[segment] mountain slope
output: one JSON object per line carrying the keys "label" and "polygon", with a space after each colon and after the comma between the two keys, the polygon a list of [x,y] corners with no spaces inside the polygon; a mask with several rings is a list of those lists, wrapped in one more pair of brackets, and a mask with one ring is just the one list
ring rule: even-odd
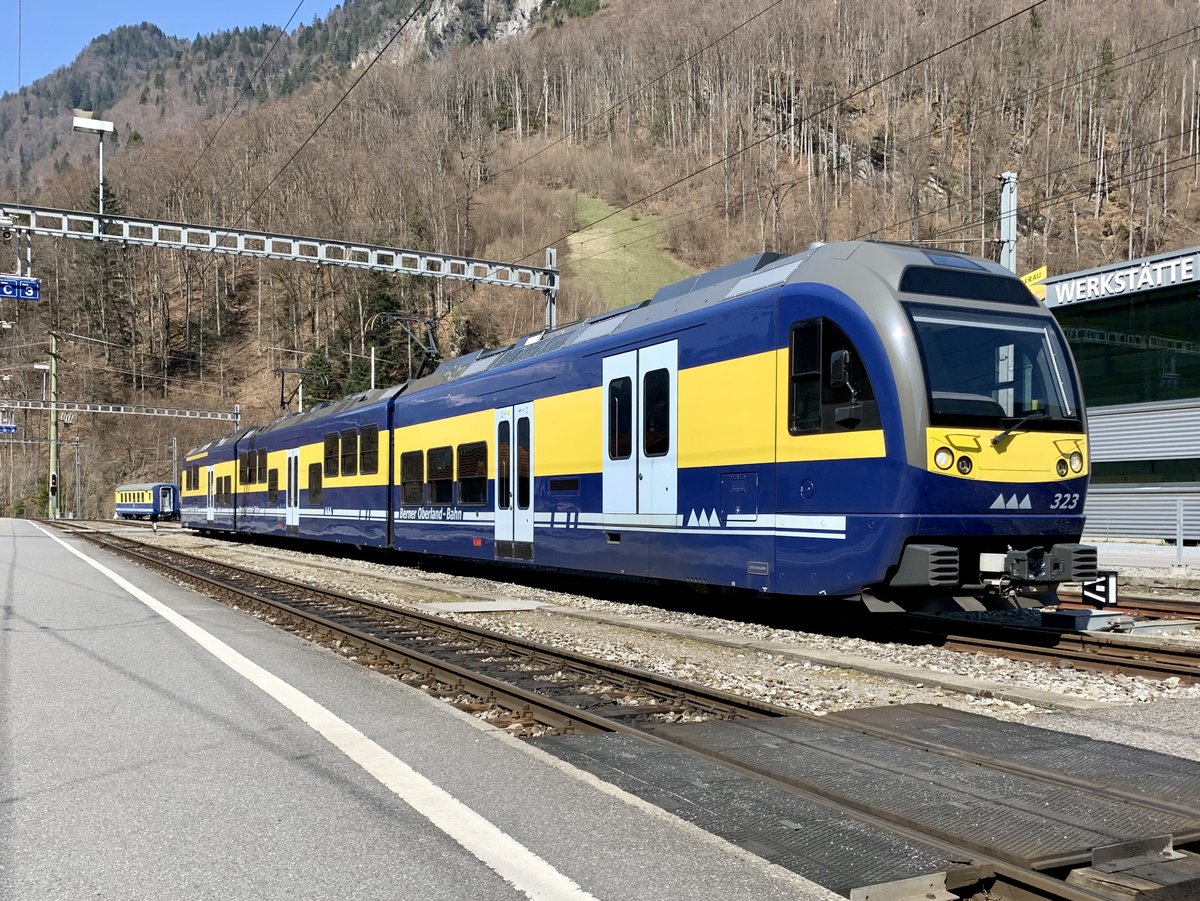
{"label": "mountain slope", "polygon": [[[282,97],[371,61],[413,9],[413,0],[349,0],[326,16],[282,34],[278,25],[222,31],[189,39],[168,36],[152,23],[121,27],[92,40],[74,61],[17,92],[0,96],[0,173],[6,198],[16,198],[19,144],[22,192],[25,198],[50,173],[93,159],[95,141],[89,137],[70,137],[70,118],[75,107],[94,111],[97,117],[113,121],[117,129],[106,150],[118,153],[123,145],[182,131],[216,118],[220,121],[236,103],[239,115],[264,102]],[[455,47],[525,32],[540,22],[544,6],[551,23],[598,8],[598,0],[436,0],[418,15],[389,55],[392,62],[443,57]]]}

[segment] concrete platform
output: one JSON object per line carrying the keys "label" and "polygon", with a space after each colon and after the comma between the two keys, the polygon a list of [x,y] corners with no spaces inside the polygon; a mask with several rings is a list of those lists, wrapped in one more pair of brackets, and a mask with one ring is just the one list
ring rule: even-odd
{"label": "concrete platform", "polygon": [[1098,552],[1098,562],[1101,569],[1113,569],[1126,572],[1131,576],[1142,573],[1159,577],[1171,577],[1188,582],[1200,581],[1200,547],[1185,545],[1182,549],[1160,542],[1139,542],[1090,537],[1085,535],[1082,542],[1096,545]]}
{"label": "concrete platform", "polygon": [[25,521],[2,519],[0,531],[0,898],[277,899],[587,899],[830,899],[829,892],[418,692],[93,548]]}

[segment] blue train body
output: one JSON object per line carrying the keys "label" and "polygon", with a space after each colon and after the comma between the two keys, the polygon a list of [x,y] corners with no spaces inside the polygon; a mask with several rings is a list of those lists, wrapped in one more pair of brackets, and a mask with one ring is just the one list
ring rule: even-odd
{"label": "blue train body", "polygon": [[406,385],[358,394],[258,428],[243,429],[186,454],[182,524],[194,529],[292,537],[547,568],[705,584],[797,596],[862,597],[882,609],[938,597],[1001,599],[1092,576],[1095,550],[1079,545],[1088,462],[1084,410],[1068,348],[1053,318],[1008,271],[980,259],[899,245],[857,242],[822,246],[788,258],[765,253],[663,289],[650,301],[444,363],[433,375]]}
{"label": "blue train body", "polygon": [[118,486],[115,492],[115,518],[134,519],[176,520],[180,518],[180,502],[179,487],[172,483],[159,482],[129,484]]}

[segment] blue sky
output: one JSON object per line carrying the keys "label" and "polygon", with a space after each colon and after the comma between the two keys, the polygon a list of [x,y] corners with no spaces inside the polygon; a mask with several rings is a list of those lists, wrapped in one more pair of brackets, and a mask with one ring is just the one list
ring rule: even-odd
{"label": "blue sky", "polygon": [[26,85],[71,62],[92,39],[119,26],[149,21],[170,35],[189,38],[228,29],[266,24],[283,27],[300,4],[290,30],[325,15],[339,3],[333,0],[165,0],[0,0],[0,92],[16,90],[18,85],[18,22],[20,26],[20,83]]}

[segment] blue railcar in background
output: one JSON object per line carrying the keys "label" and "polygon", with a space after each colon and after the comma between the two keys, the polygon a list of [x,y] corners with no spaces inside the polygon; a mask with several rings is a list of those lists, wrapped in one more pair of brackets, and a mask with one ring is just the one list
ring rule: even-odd
{"label": "blue railcar in background", "polygon": [[128,484],[117,486],[115,493],[115,517],[122,519],[154,519],[160,521],[176,520],[180,518],[180,495],[178,486],[172,483],[161,482]]}

